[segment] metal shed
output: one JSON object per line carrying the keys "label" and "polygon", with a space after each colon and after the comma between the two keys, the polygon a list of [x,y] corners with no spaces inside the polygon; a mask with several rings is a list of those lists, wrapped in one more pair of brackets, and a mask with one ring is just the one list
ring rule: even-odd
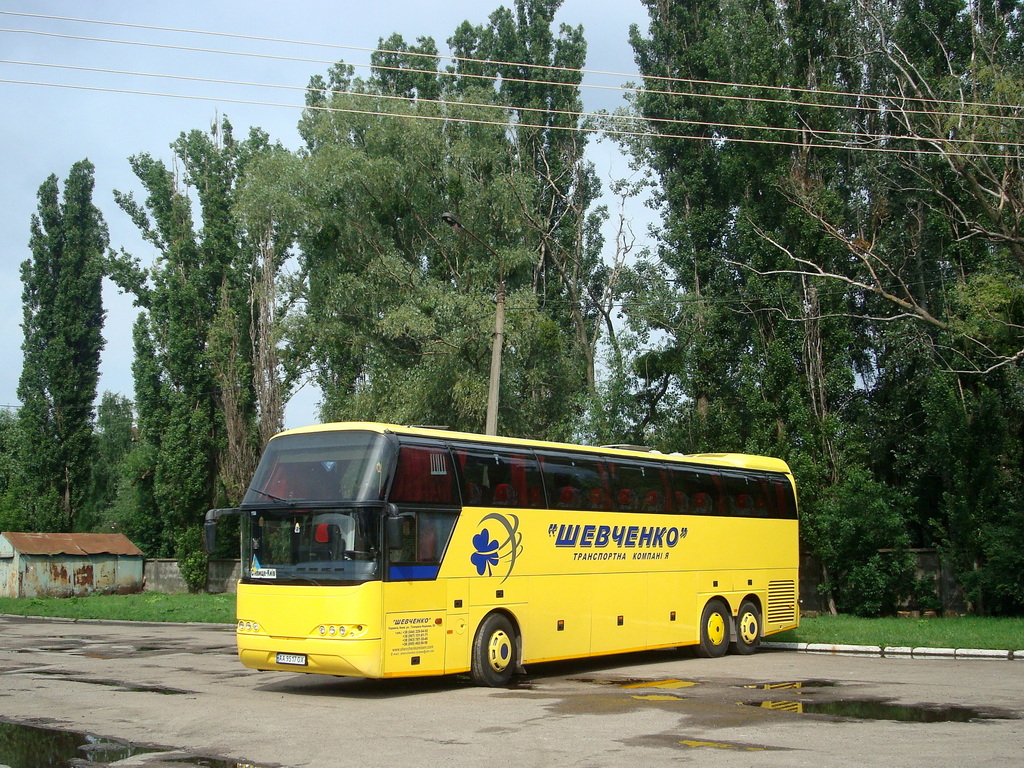
{"label": "metal shed", "polygon": [[0,596],[11,597],[53,596],[58,597],[83,596],[94,592],[113,593],[141,592],[143,587],[144,561],[143,553],[123,534],[82,534],[2,532],[0,536]]}

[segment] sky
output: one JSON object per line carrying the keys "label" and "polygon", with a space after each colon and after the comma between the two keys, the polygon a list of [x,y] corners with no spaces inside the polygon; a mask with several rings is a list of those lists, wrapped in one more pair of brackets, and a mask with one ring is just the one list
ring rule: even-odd
{"label": "sky", "polygon": [[[442,55],[448,52],[446,41],[464,19],[480,25],[503,2],[396,0],[297,0],[288,4],[258,0],[131,2],[123,0],[0,0],[0,361],[0,407],[15,408],[23,352],[20,264],[29,257],[30,218],[38,211],[38,187],[53,173],[63,182],[73,163],[87,157],[96,168],[93,200],[108,224],[112,248],[126,250],[148,264],[155,254],[114,201],[114,189],[144,197],[127,158],[144,152],[172,164],[171,142],[182,132],[207,128],[221,116],[227,116],[239,138],[258,126],[290,149],[300,146],[296,129],[308,79],[342,58],[365,77],[372,48],[396,31],[410,44],[423,35],[433,37]],[[612,109],[622,104],[621,84],[639,79],[627,35],[631,23],[647,30],[648,18],[640,0],[565,0],[555,22],[583,26],[589,49],[583,93],[585,110]],[[104,302],[107,313],[98,394],[108,390],[133,398],[131,330],[136,311],[130,298],[105,281]],[[286,410],[287,428],[316,422],[320,393],[309,383],[292,396]],[[602,181],[630,174],[612,141],[591,142],[591,158]],[[651,215],[639,200],[626,216],[639,222]],[[185,80],[146,76],[155,74],[194,78]],[[194,31],[226,33],[237,37],[198,34]]]}

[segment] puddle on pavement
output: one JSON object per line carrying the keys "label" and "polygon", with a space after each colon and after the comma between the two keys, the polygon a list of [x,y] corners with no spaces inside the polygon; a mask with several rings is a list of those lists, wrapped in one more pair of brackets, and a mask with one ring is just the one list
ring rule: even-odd
{"label": "puddle on pavement", "polygon": [[172,763],[179,762],[186,763],[190,766],[199,766],[203,768],[260,768],[252,763],[218,759],[216,758],[194,757],[190,756],[168,760],[167,762]]}
{"label": "puddle on pavement", "polygon": [[746,701],[748,706],[806,714],[815,714],[862,719],[928,723],[951,722],[972,722],[996,719],[1014,719],[1014,715],[953,705],[905,705],[869,700],[811,701],[798,700]]}
{"label": "puddle on pavement", "polygon": [[798,690],[814,688],[827,688],[836,687],[837,683],[825,680],[809,680],[807,681],[795,681],[779,682],[745,685],[741,686],[746,689],[769,690]]}
{"label": "puddle on pavement", "polygon": [[694,681],[688,681],[671,678],[650,679],[638,678],[616,679],[582,678],[571,678],[571,682],[580,682],[606,686],[614,686],[626,689],[652,688],[673,689],[691,687],[699,684]]}
{"label": "puddle on pavement", "polygon": [[792,691],[798,698],[774,700],[756,700],[741,702],[747,706],[805,714],[815,714],[860,719],[928,723],[951,722],[972,722],[996,719],[1015,719],[1017,715],[991,709],[987,710],[955,705],[906,705],[871,699],[856,700],[852,699],[826,700],[804,697],[803,693],[813,694],[815,689],[826,689],[838,687],[836,682],[827,680],[807,680],[763,683],[741,686],[745,689],[769,691]]}
{"label": "puddle on pavement", "polygon": [[[1018,719],[1020,714],[997,709],[933,704],[907,705],[872,699],[857,699],[819,700],[818,696],[827,697],[836,695],[828,690],[838,688],[840,684],[832,680],[812,679],[797,681],[768,682],[733,686],[752,691],[778,692],[788,697],[784,699],[742,701],[739,705],[805,714],[811,714],[860,719],[928,723],[953,722],[975,722],[1000,719]],[[676,679],[642,679],[574,678],[574,682],[582,682],[602,686],[612,686],[631,691],[633,700],[657,702],[680,702],[709,701],[712,699],[692,699],[682,690],[699,686],[704,691],[708,683]]]}
{"label": "puddle on pavement", "polygon": [[0,721],[0,764],[15,768],[37,768],[41,766],[69,766],[75,761],[90,763],[105,764],[141,754],[163,751],[96,736],[92,734],[43,728]]}
{"label": "puddle on pavement", "polygon": [[163,686],[150,686],[134,684],[111,680],[88,679],[72,675],[67,670],[53,669],[26,670],[34,675],[60,677],[69,682],[110,687],[121,691],[155,693],[163,695],[188,695],[194,692],[181,689],[176,689]]}
{"label": "puddle on pavement", "polygon": [[160,764],[179,763],[206,768],[259,768],[252,763],[210,757],[186,755],[161,747],[147,747],[82,732],[69,731],[12,723],[0,719],[0,767],[7,768],[65,768],[91,764],[106,765],[138,755],[163,753],[169,755]]}

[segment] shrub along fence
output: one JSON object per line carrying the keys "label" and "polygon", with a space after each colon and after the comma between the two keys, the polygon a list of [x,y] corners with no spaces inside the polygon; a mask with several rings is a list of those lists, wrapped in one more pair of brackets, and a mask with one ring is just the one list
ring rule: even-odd
{"label": "shrub along fence", "polygon": [[[177,559],[147,559],[144,563],[144,589],[166,593],[183,593],[189,591],[179,569]],[[237,582],[240,576],[240,561],[236,559],[210,559],[208,563],[207,584],[206,591],[212,593],[235,592]]]}

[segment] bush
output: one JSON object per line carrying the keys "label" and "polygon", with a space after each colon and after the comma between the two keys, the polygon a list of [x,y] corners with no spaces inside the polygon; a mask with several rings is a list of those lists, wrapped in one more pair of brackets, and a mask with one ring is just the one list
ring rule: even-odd
{"label": "bush", "polygon": [[190,592],[194,593],[204,591],[206,587],[208,571],[208,558],[203,549],[203,532],[201,527],[190,527],[177,537],[175,553],[180,573]]}
{"label": "bush", "polygon": [[804,506],[802,534],[814,553],[820,557],[826,576],[819,590],[832,596],[840,612],[866,617],[893,612],[900,597],[912,590],[913,566],[904,514],[908,502],[902,494],[873,479],[866,468],[855,466],[848,469],[839,483],[820,492],[817,498],[811,497]]}

